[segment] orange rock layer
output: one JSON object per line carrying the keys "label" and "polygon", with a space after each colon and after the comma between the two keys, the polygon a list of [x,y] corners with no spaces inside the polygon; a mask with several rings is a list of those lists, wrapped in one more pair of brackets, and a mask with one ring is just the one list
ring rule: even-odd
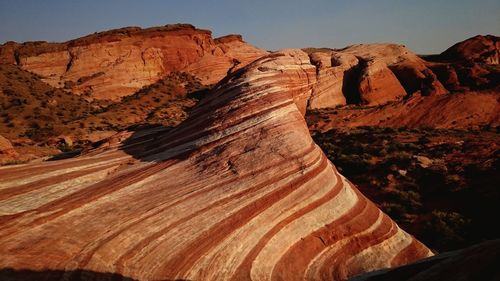
{"label": "orange rock layer", "polygon": [[224,79],[207,99],[201,102],[187,121],[169,133],[153,130],[134,134],[121,145],[111,142],[107,147],[73,159],[0,168],[0,267],[18,270],[62,270],[66,279],[87,277],[75,270],[116,273],[139,280],[341,280],[368,271],[405,264],[432,255],[427,248],[401,229],[340,174],[310,137],[303,115],[317,79],[316,71],[307,54],[299,50],[285,50],[261,58]]}

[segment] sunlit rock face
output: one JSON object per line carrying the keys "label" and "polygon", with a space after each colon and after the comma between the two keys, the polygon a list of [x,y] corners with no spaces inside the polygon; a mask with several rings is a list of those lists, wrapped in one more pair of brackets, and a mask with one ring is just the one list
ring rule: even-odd
{"label": "sunlit rock face", "polygon": [[111,141],[99,149],[73,159],[0,168],[0,264],[2,268],[22,269],[34,271],[65,270],[64,278],[90,279],[89,274],[80,274],[78,270],[115,273],[139,280],[342,280],[363,272],[404,264],[432,255],[426,247],[402,230],[340,174],[310,137],[303,115],[317,79],[316,69],[305,52],[298,50],[283,50],[261,58],[224,79],[197,107],[188,120],[172,131],[153,129],[133,134],[125,142]]}
{"label": "sunlit rock face", "polygon": [[441,83],[425,61],[402,45],[379,43],[377,44],[362,44],[350,46],[339,50],[331,50],[325,49],[317,51],[312,50],[309,56],[311,61],[317,68],[317,83],[310,98],[308,107],[312,109],[331,108],[350,104],[374,106],[401,100],[406,97],[416,94],[427,96],[444,94],[449,92]]}
{"label": "sunlit rock face", "polygon": [[[425,61],[410,51],[403,45],[379,43],[377,44],[360,44],[347,47],[341,51],[345,53],[354,55],[366,61],[376,61],[380,67],[382,62],[392,71],[404,88],[407,94],[413,94],[417,92],[427,95],[438,95],[448,93],[445,88],[437,78],[435,74],[427,67]],[[399,88],[397,91],[391,91],[387,90],[389,96],[398,97],[401,93]],[[392,77],[388,79],[393,81]],[[394,84],[394,81],[389,84]]]}
{"label": "sunlit rock face", "polygon": [[84,94],[94,99],[115,99],[132,94],[142,87],[153,83],[170,72],[177,71],[187,72],[197,77],[205,84],[212,84],[217,82],[229,73],[249,63],[267,52],[245,43],[239,35],[232,35],[213,40],[210,31],[197,29],[190,25],[180,24],[144,29],[133,27],[125,28],[98,33],[63,43],[34,42],[21,44],[9,43],[0,47],[0,63],[17,63],[24,69],[41,75],[44,81],[55,87],[66,88],[76,94]]}

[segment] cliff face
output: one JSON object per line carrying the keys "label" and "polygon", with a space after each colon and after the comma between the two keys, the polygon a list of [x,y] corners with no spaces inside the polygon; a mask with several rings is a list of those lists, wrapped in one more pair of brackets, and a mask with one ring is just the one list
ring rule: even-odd
{"label": "cliff face", "polygon": [[311,64],[307,54],[299,50],[284,50],[264,57],[227,77],[197,107],[183,124],[168,133],[152,130],[134,135],[121,145],[111,141],[107,147],[77,158],[55,162],[0,168],[0,265],[5,268],[39,271],[46,269],[66,271],[65,278],[78,277],[85,280],[86,276],[78,271],[111,272],[142,280],[186,279],[191,280],[342,280],[362,272],[404,264],[432,255],[427,248],[402,230],[341,175],[311,138],[303,115],[317,79],[316,68]]}
{"label": "cliff face", "polygon": [[1,47],[0,60],[4,63],[17,63],[24,69],[41,75],[44,81],[55,87],[66,88],[77,94],[84,94],[94,99],[115,99],[132,94],[142,87],[153,83],[170,72],[183,71],[198,77],[205,84],[212,84],[217,82],[229,72],[239,68],[267,53],[242,41],[241,36],[229,36],[216,40],[212,39],[210,31],[197,29],[190,25],[168,25],[164,27],[144,29],[134,27],[118,29],[87,36],[63,43],[54,43],[36,42],[20,44],[8,43]]}

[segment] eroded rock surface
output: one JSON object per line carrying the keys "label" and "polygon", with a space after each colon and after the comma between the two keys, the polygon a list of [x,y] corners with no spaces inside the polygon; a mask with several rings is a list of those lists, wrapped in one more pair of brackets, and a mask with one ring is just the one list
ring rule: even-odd
{"label": "eroded rock surface", "polygon": [[309,101],[309,108],[312,109],[327,108],[341,105],[345,105],[347,101],[346,97],[348,94],[346,83],[356,83],[355,79],[353,79],[353,74],[356,70],[359,61],[355,56],[332,51],[330,52],[315,52],[310,55],[311,62],[317,67],[317,83],[314,88]]}
{"label": "eroded rock surface", "polygon": [[267,53],[244,42],[240,36],[235,35],[213,40],[210,31],[197,29],[190,25],[180,24],[144,29],[133,27],[125,28],[98,33],[63,43],[31,42],[22,44],[8,43],[0,47],[0,63],[16,63],[24,69],[42,76],[44,81],[55,87],[66,88],[77,94],[84,94],[94,99],[115,99],[132,94],[142,87],[154,83],[170,72],[181,71],[197,76],[205,84],[213,84],[225,77],[227,73],[243,66]]}
{"label": "eroded rock surface", "polygon": [[498,280],[500,273],[497,263],[500,258],[500,240],[492,240],[458,251],[443,253],[419,262],[398,268],[365,274],[349,280],[352,281],[390,281],[394,280],[405,281],[431,281],[476,280]]}
{"label": "eroded rock surface", "polygon": [[401,100],[406,94],[406,92],[396,77],[384,62],[376,60],[366,62],[361,75],[359,83],[359,98],[363,104],[375,105],[387,103],[387,102]]}
{"label": "eroded rock surface", "polygon": [[[0,167],[0,264],[1,268],[66,271],[64,278],[71,279],[79,270],[116,273],[139,280],[342,280],[363,272],[404,264],[432,255],[426,247],[402,230],[338,172],[311,138],[303,115],[316,81],[316,68],[311,64],[307,54],[299,50],[284,50],[264,57],[231,75],[216,87],[209,97],[203,100],[183,124],[169,132],[154,129],[136,133],[122,144],[111,142],[105,147],[73,159],[14,167]],[[86,274],[75,275],[84,280]]]}
{"label": "eroded rock surface", "polygon": [[[434,95],[447,93],[447,91],[437,78],[435,74],[426,66],[425,61],[410,51],[405,46],[394,44],[386,44],[381,43],[377,44],[359,44],[348,47],[342,50],[342,52],[354,55],[368,61],[380,61],[385,63],[392,71],[396,76],[401,84],[404,88],[407,94],[412,94],[419,92],[424,95]],[[393,93],[387,93],[390,95],[396,95]]]}
{"label": "eroded rock surface", "polygon": [[368,105],[378,105],[400,100],[405,97],[416,94],[423,95],[440,95],[448,92],[425,61],[400,44],[363,44],[355,45],[339,50],[321,50],[309,49],[311,62],[317,66],[318,82],[313,92],[309,105],[310,109],[330,108],[347,104]]}

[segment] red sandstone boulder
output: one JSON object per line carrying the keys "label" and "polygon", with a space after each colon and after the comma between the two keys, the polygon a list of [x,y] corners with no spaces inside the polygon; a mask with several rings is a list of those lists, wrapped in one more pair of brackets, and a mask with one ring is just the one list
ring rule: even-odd
{"label": "red sandstone boulder", "polygon": [[396,77],[384,62],[375,60],[376,61],[368,61],[362,71],[359,83],[359,92],[361,103],[369,105],[376,105],[383,104],[390,101],[394,101],[402,99],[407,94]]}

